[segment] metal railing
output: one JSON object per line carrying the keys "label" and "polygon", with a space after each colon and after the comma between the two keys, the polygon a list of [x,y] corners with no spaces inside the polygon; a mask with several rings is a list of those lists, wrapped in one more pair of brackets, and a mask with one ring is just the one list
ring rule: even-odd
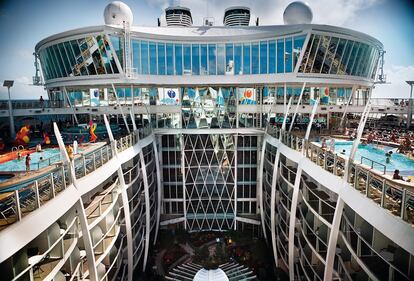
{"label": "metal railing", "polygon": [[[352,162],[349,166],[349,171],[347,181],[356,189],[379,205],[405,221],[414,224],[414,192],[411,191],[404,187],[404,182],[399,183],[398,181],[387,178],[382,175],[374,169],[370,169],[360,163]],[[272,136],[277,137],[281,136],[281,142],[292,149],[301,152],[313,162],[327,171],[339,177],[343,178],[345,174],[346,158],[344,155],[326,149],[317,144],[310,141],[306,141],[302,138],[291,134],[278,128],[268,126],[267,133]]]}
{"label": "metal railing", "polygon": [[361,164],[363,164],[363,160],[365,160],[363,159],[368,160],[366,161],[370,163],[371,170],[372,169],[374,168],[374,165],[378,165],[378,166],[382,167],[383,173],[385,176],[386,172],[386,165],[383,164],[374,160],[368,158],[363,156],[361,156]]}
{"label": "metal railing", "polygon": [[[2,222],[0,230],[22,219],[25,215],[38,209],[48,201],[54,198],[71,184],[70,167],[66,164],[56,163],[56,167],[44,174],[35,177],[16,185],[10,187],[10,191],[4,191],[0,193],[0,221]],[[114,153],[110,145],[108,144],[94,150],[74,159],[73,163],[75,171],[75,177],[79,179],[91,173],[102,166],[114,157]],[[143,136],[147,136],[151,134],[152,130],[148,128],[119,139],[120,146],[123,150],[137,143],[138,139],[137,134],[141,134]]]}

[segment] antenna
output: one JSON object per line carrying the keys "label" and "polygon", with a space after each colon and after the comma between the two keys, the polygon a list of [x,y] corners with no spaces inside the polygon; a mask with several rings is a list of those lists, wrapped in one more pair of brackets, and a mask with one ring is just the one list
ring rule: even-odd
{"label": "antenna", "polygon": [[38,54],[34,52],[33,54],[35,59],[34,63],[35,69],[35,76],[32,77],[33,81],[33,85],[34,85],[38,86],[43,85],[42,80],[40,73],[39,60],[39,54]]}
{"label": "antenna", "polygon": [[386,84],[386,74],[384,74],[384,65],[385,63],[384,56],[386,52],[385,50],[381,50],[380,53],[379,70],[380,73],[379,73],[377,77],[377,81],[375,81],[375,84]]}

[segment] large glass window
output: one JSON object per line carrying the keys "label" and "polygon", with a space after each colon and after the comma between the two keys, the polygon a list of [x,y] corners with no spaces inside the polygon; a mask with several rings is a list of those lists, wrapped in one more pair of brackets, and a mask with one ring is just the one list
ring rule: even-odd
{"label": "large glass window", "polygon": [[149,72],[149,65],[148,48],[148,42],[146,41],[141,41],[141,73],[144,74],[148,74]]}
{"label": "large glass window", "polygon": [[163,43],[159,43],[157,44],[158,54],[158,74],[161,75],[165,75],[165,44]]}
{"label": "large glass window", "polygon": [[184,44],[183,47],[184,65],[184,74],[191,74],[191,45],[187,44]]}
{"label": "large glass window", "polygon": [[292,72],[293,54],[293,50],[292,45],[293,43],[292,38],[286,38],[285,41],[285,61],[286,63],[285,68],[285,72]]}
{"label": "large glass window", "polygon": [[338,42],[337,47],[335,55],[331,65],[330,72],[328,73],[332,74],[336,74],[338,70],[339,65],[341,61],[342,56],[345,46],[346,42],[347,41],[343,39],[339,39],[339,44]]}
{"label": "large glass window", "polygon": [[276,42],[275,40],[271,40],[270,42],[269,40],[269,56],[268,60],[269,72],[268,70],[269,74],[277,73],[276,72]]}
{"label": "large glass window", "polygon": [[263,41],[261,42],[260,43],[260,73],[263,74],[267,74],[267,54],[268,56],[267,49],[267,41]]}
{"label": "large glass window", "polygon": [[180,44],[175,44],[175,74],[178,75],[182,75],[183,73],[183,66],[182,49],[182,45]]}
{"label": "large glass window", "polygon": [[259,44],[257,43],[253,43],[251,49],[252,47],[252,74],[259,74]]}
{"label": "large glass window", "polygon": [[192,47],[192,73],[195,75],[199,75],[200,73],[200,60],[199,49],[200,49],[198,44],[193,44]]}
{"label": "large glass window", "polygon": [[312,69],[314,62],[317,50],[318,50],[320,40],[320,36],[319,35],[315,35],[313,38],[312,46],[308,57],[306,66],[305,71],[305,72],[310,73]]}
{"label": "large glass window", "polygon": [[224,75],[225,73],[225,49],[224,44],[218,44],[217,47],[217,74],[220,75]]}
{"label": "large glass window", "polygon": [[174,51],[173,44],[166,44],[166,48],[167,56],[166,55],[167,61],[167,75],[174,75]]}
{"label": "large glass window", "polygon": [[349,58],[346,68],[346,74],[351,74],[351,71],[354,65],[357,55],[357,54],[359,50],[360,44],[359,42],[355,42]]}
{"label": "large glass window", "polygon": [[227,44],[226,45],[226,73],[233,74],[234,74],[234,66],[233,49],[233,44],[231,43]]}
{"label": "large glass window", "polygon": [[280,39],[278,40],[277,41],[277,73],[282,73],[284,72],[285,62],[285,56],[284,43],[284,39]]}
{"label": "large glass window", "polygon": [[152,75],[156,75],[157,73],[157,56],[156,43],[152,42],[150,42],[149,45],[150,64],[150,74]]}
{"label": "large glass window", "polygon": [[250,62],[250,58],[251,46],[249,43],[245,43],[244,45],[243,43],[243,74],[250,74],[250,66],[251,66]]}
{"label": "large glass window", "polygon": [[318,50],[316,54],[312,70],[312,73],[320,73],[321,71],[323,61],[329,45],[330,39],[330,37],[324,36],[322,36],[321,39]]}
{"label": "large glass window", "polygon": [[234,44],[234,73],[237,75],[242,74],[242,48],[241,44]]}
{"label": "large glass window", "polygon": [[208,74],[208,70],[207,65],[208,67],[208,61],[207,46],[206,44],[202,44],[201,46],[200,44],[200,49],[201,65],[200,74],[202,75],[206,75]]}
{"label": "large glass window", "polygon": [[208,65],[209,71],[207,72],[211,75],[216,75],[216,45],[214,44],[209,44],[208,47]]}
{"label": "large glass window", "polygon": [[306,36],[304,35],[302,36],[300,36],[294,37],[293,54],[293,68],[295,68],[298,62],[301,51],[303,47]]}

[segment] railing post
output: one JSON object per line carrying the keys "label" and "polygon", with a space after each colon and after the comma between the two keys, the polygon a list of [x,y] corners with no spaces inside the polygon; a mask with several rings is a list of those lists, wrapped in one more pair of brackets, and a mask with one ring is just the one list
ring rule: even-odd
{"label": "railing post", "polygon": [[101,147],[100,152],[101,164],[103,165],[104,164],[103,155],[102,149]]}
{"label": "railing post", "polygon": [[36,204],[39,209],[41,206],[39,191],[38,185],[38,181],[36,179],[35,184],[35,194]]}
{"label": "railing post", "polygon": [[93,157],[93,171],[97,170],[96,169],[96,160],[95,153],[92,153]]}
{"label": "railing post", "polygon": [[404,188],[402,193],[401,206],[401,210],[400,215],[401,219],[405,220],[406,208],[405,209],[406,201],[407,190]]}
{"label": "railing post", "polygon": [[84,176],[88,175],[87,174],[86,165],[86,160],[84,155],[82,155],[83,166],[84,172]]}
{"label": "railing post", "polygon": [[16,203],[16,212],[19,222],[22,218],[20,203],[19,193],[18,190],[15,190],[14,193],[16,200],[15,205]]}
{"label": "railing post", "polygon": [[51,189],[52,197],[53,199],[56,195],[54,183],[54,174],[52,171],[50,175]]}
{"label": "railing post", "polygon": [[334,153],[334,159],[333,170],[333,174],[336,175],[337,175],[337,155],[338,154]]}
{"label": "railing post", "polygon": [[66,184],[65,169],[63,165],[62,166],[62,181],[64,189],[66,189]]}
{"label": "railing post", "polygon": [[370,191],[369,193],[370,187],[370,173],[371,172],[367,171],[366,187],[366,197],[370,198]]}
{"label": "railing post", "polygon": [[380,204],[382,204],[379,206],[384,207],[386,195],[386,181],[385,178],[382,182],[382,187],[381,202]]}
{"label": "railing post", "polygon": [[323,162],[324,160],[323,166],[324,170],[327,170],[327,150],[323,151],[324,153],[324,159]]}

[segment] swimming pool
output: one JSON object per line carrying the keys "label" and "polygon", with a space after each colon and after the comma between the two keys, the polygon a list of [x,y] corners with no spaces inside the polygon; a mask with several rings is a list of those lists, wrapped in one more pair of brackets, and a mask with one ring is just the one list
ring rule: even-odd
{"label": "swimming pool", "polygon": [[[60,161],[61,155],[60,157],[60,152],[59,148],[46,148],[39,152],[34,152],[30,154],[31,161],[30,162],[30,170],[38,170],[39,168],[43,168],[48,166],[53,163]],[[25,160],[25,156],[19,160],[17,159],[8,161],[0,164],[0,171],[26,171]],[[42,161],[39,159],[42,157]]]}
{"label": "swimming pool", "polygon": [[[360,144],[356,153],[355,160],[357,161],[361,161],[361,156],[362,156],[380,163],[386,166],[386,170],[388,173],[392,172],[396,169],[398,169],[402,172],[405,171],[414,174],[414,160],[409,159],[408,157],[402,154],[396,152],[396,148],[389,147],[385,146],[378,146],[374,144],[370,144],[364,145]],[[345,150],[345,155],[349,156],[353,141],[335,141],[335,151],[339,153]],[[390,163],[386,164],[386,159],[385,152],[393,151]],[[378,170],[382,171],[383,167],[377,164],[374,164],[374,168]],[[364,159],[363,163],[367,165],[371,165],[370,161]],[[327,144],[328,150],[330,141],[327,139]],[[409,174],[403,173],[407,176]]]}

